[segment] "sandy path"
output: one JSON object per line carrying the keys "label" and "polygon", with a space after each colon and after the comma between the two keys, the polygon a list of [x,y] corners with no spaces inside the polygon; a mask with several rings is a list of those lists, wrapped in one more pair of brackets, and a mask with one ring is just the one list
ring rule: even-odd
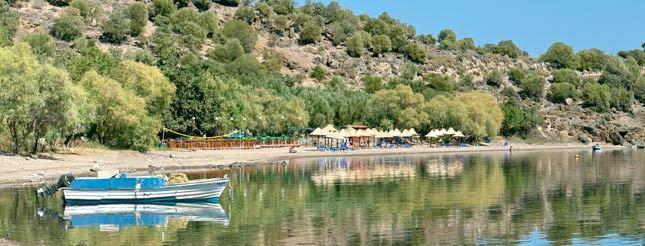
{"label": "sandy path", "polygon": [[[37,159],[18,156],[0,156],[0,185],[32,184],[55,179],[65,173],[71,172],[78,175],[89,174],[91,168],[99,168],[105,170],[121,169],[135,171],[142,171],[163,167],[167,170],[184,170],[210,168],[226,168],[235,163],[262,163],[304,157],[364,155],[406,154],[461,152],[500,151],[508,151],[508,147],[496,146],[479,146],[466,148],[448,147],[436,148],[422,147],[387,149],[368,149],[338,152],[322,152],[309,148],[299,148],[298,153],[289,154],[287,148],[265,149],[227,150],[182,150],[152,151],[145,153],[124,150],[74,149],[60,153],[48,154]],[[572,144],[528,145],[523,144],[513,144],[513,151],[573,148],[591,149],[590,145]]]}

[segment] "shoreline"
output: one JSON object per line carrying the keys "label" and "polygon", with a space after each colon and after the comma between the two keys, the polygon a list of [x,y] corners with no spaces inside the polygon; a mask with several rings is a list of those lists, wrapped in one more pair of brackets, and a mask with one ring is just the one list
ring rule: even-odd
{"label": "shoreline", "polygon": [[[318,151],[311,147],[305,147],[297,148],[298,153],[288,153],[288,148],[258,149],[202,150],[156,150],[145,153],[126,150],[87,149],[83,148],[72,149],[58,153],[41,154],[39,159],[19,156],[0,156],[0,187],[13,187],[31,185],[43,185],[43,183],[55,181],[61,175],[70,172],[78,176],[89,176],[93,173],[89,169],[101,169],[105,170],[114,169],[140,173],[151,171],[181,171],[186,172],[213,169],[226,169],[236,165],[257,164],[264,164],[295,159],[337,156],[403,155],[427,154],[492,152],[509,151],[509,147],[497,146],[443,147],[416,146],[409,148],[377,149],[365,149],[333,152],[329,151]],[[512,144],[513,152],[572,149],[586,149],[591,150],[592,145],[574,144]],[[606,145],[604,149],[620,149],[629,147]]]}

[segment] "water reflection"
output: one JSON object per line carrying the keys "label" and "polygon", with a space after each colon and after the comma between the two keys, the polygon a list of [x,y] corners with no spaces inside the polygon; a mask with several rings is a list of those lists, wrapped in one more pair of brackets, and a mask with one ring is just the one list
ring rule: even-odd
{"label": "water reflection", "polygon": [[[224,210],[219,203],[178,203],[176,204],[115,204],[95,205],[73,206],[65,206],[62,219],[68,221],[71,228],[96,227],[103,231],[117,231],[122,228],[133,226],[165,226],[176,221],[181,221],[183,224],[191,221],[214,222],[228,226],[228,218]],[[48,213],[44,209],[38,213],[40,214]]]}
{"label": "water reflection", "polygon": [[[645,202],[643,198],[645,172],[644,151],[602,151],[601,153],[578,151],[419,155],[366,157],[334,157],[293,160],[286,163],[240,169],[230,175],[234,191],[222,198],[222,206],[228,215],[228,224],[191,220],[183,225],[170,218],[160,226],[119,226],[119,232],[102,232],[97,226],[65,228],[52,220],[33,217],[38,207],[61,207],[59,198],[36,202],[30,189],[0,190],[0,234],[10,239],[32,244],[42,239],[61,244],[75,244],[82,240],[98,244],[130,244],[134,243],[182,245],[233,244],[289,244],[304,243],[327,244],[539,244],[543,243],[564,244],[642,244],[645,237]],[[193,179],[223,174],[219,170],[192,174]],[[66,207],[58,213],[65,214]]]}

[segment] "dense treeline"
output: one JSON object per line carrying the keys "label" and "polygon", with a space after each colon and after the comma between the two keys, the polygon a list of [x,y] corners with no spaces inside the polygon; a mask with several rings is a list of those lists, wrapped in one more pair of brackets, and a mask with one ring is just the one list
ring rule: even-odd
{"label": "dense treeline", "polygon": [[[490,71],[485,77],[485,84],[501,90],[503,103],[488,93],[474,91],[472,75],[464,74],[456,81],[447,76],[422,72],[417,65],[426,61],[428,49],[436,49],[497,54],[515,58],[528,55],[509,40],[477,47],[471,38],[458,39],[452,30],[443,30],[436,36],[416,33],[414,28],[390,17],[385,13],[375,18],[364,15],[356,15],[333,2],[327,5],[311,2],[298,7],[290,0],[268,0],[238,7],[233,19],[223,22],[209,7],[214,3],[207,1],[154,0],[149,3],[136,2],[108,13],[103,11],[100,2],[89,0],[51,1],[58,6],[66,6],[49,30],[36,32],[23,37],[15,37],[18,24],[17,12],[9,7],[9,3],[0,0],[0,72],[0,107],[0,144],[15,153],[35,152],[71,143],[81,137],[111,147],[144,150],[156,144],[162,126],[192,135],[219,135],[238,129],[264,135],[288,134],[300,128],[321,126],[330,123],[337,125],[362,124],[385,129],[414,127],[423,133],[431,128],[452,127],[460,129],[473,141],[498,134],[526,136],[541,120],[536,107],[525,106],[545,99],[564,104],[568,98],[584,101],[584,105],[603,112],[611,108],[629,111],[634,99],[644,100],[645,82],[640,72],[644,57],[642,50],[626,51],[612,57],[595,48],[576,53],[567,45],[557,42],[540,58],[554,68],[550,81],[542,74],[532,70]],[[256,50],[258,25],[277,37],[294,30],[301,45],[328,39],[334,44],[346,47],[348,55],[354,57],[398,53],[410,60],[400,77],[387,79],[365,75],[362,89],[350,86],[340,77],[327,76],[324,66],[317,66],[307,75],[322,83],[317,87],[298,86],[303,76],[286,76],[278,73],[285,64],[284,58],[267,50]],[[100,49],[97,41],[119,44],[131,40],[139,47],[135,50]],[[87,39],[83,33],[87,25],[99,25],[103,31],[99,40]],[[580,77],[580,71],[595,71],[603,73],[598,81]],[[213,1],[228,6],[237,6],[237,1]],[[57,45],[54,39],[70,42],[71,46]],[[150,22],[154,23],[154,32],[146,31]]]}

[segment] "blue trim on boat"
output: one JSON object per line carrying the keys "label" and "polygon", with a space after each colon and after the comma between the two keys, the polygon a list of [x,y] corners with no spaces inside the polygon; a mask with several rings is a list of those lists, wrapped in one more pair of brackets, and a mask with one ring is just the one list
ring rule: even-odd
{"label": "blue trim on boat", "polygon": [[172,205],[178,203],[196,203],[203,202],[220,203],[220,197],[204,199],[177,199],[173,197],[169,197],[167,198],[160,198],[138,199],[134,199],[122,200],[116,199],[94,200],[88,200],[66,199],[64,200],[66,205],[87,205],[110,204],[163,204]]}

